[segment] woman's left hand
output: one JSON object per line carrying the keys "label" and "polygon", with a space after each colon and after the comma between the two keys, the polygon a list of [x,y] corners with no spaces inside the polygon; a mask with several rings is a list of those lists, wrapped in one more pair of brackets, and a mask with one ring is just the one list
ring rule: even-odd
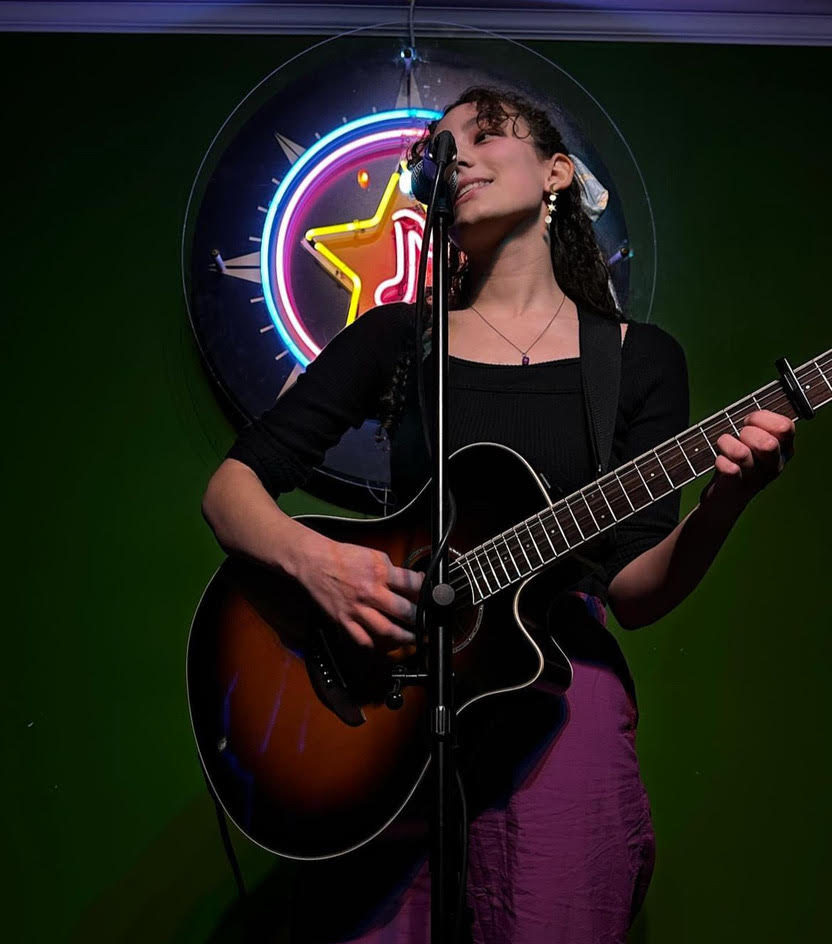
{"label": "woman's left hand", "polygon": [[783,415],[766,410],[759,410],[752,413],[744,420],[738,436],[723,434],[716,442],[718,454],[715,460],[715,474],[701,494],[700,504],[716,505],[739,512],[755,495],[780,474],[786,461],[794,455],[795,423]]}

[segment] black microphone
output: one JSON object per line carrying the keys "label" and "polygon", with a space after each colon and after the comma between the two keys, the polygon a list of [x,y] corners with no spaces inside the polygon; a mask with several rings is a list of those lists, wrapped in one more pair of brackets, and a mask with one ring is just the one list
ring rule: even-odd
{"label": "black microphone", "polygon": [[440,192],[452,206],[458,186],[458,174],[454,163],[457,153],[454,139],[450,131],[441,131],[434,139],[425,156],[411,169],[411,191],[414,197],[422,203],[427,204],[431,195],[439,164],[443,162],[446,166],[444,173],[445,189],[440,188]]}

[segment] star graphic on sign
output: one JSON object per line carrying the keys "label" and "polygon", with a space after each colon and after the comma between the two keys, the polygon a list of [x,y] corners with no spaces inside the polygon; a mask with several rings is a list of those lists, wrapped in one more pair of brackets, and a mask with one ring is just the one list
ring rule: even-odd
{"label": "star graphic on sign", "polygon": [[312,228],[305,233],[304,247],[311,251],[321,266],[351,293],[345,324],[349,324],[365,311],[378,304],[395,300],[413,301],[424,217],[413,198],[403,192],[399,185],[402,173],[401,165],[390,177],[375,212],[371,218]]}

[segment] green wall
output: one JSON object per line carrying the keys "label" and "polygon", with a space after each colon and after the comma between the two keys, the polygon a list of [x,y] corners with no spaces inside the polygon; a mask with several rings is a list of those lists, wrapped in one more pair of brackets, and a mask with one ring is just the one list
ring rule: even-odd
{"label": "green wall", "polygon": [[[184,648],[192,609],[221,555],[199,515],[200,493],[232,436],[203,374],[187,324],[179,273],[180,232],[192,177],[215,131],[244,93],[265,74],[308,43],[300,38],[10,36],[0,38],[4,104],[3,309],[7,613],[3,649],[4,938],[15,941],[199,942],[237,939],[234,920],[222,921],[235,896],[191,743],[184,692]],[[826,930],[830,818],[829,708],[830,618],[820,595],[828,587],[830,415],[799,428],[797,456],[784,476],[750,506],[700,590],[659,625],[622,637],[641,694],[640,750],[658,835],[658,871],[633,940],[652,943],[812,941]],[[660,270],[654,317],[681,340],[689,357],[694,418],[705,416],[772,379],[774,358],[786,353],[796,364],[828,348],[829,52],[816,49],[550,43],[539,48],[587,86],[616,119],[641,164],[655,209]],[[275,864],[240,841],[244,867],[253,884]]]}

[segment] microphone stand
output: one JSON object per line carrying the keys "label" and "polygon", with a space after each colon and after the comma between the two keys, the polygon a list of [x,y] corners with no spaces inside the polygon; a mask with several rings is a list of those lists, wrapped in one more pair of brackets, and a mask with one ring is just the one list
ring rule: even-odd
{"label": "microphone stand", "polygon": [[456,760],[452,614],[455,593],[448,583],[448,533],[453,524],[453,510],[448,478],[447,416],[449,279],[448,268],[448,229],[452,216],[451,197],[444,173],[452,158],[453,139],[447,135],[451,145],[437,141],[436,172],[426,219],[432,223],[433,251],[433,315],[431,340],[432,352],[433,406],[431,504],[432,568],[425,578],[431,582],[426,614],[429,729],[431,748],[430,806],[431,944],[452,944],[458,924],[457,904],[464,908],[459,865],[458,834],[454,814],[454,792],[457,782]]}
{"label": "microphone stand", "polygon": [[441,541],[450,525],[450,494],[447,476],[448,462],[447,438],[448,326],[448,225],[451,213],[437,206],[433,236],[433,325],[432,332],[434,411],[434,439],[432,479],[432,552],[438,556],[431,596],[433,604],[428,619],[428,673],[433,803],[432,808],[430,865],[431,873],[431,941],[435,944],[450,944],[456,923],[456,849],[453,810],[453,794],[456,784],[455,759],[455,713],[453,685],[451,608],[454,594],[448,583],[448,543]]}

